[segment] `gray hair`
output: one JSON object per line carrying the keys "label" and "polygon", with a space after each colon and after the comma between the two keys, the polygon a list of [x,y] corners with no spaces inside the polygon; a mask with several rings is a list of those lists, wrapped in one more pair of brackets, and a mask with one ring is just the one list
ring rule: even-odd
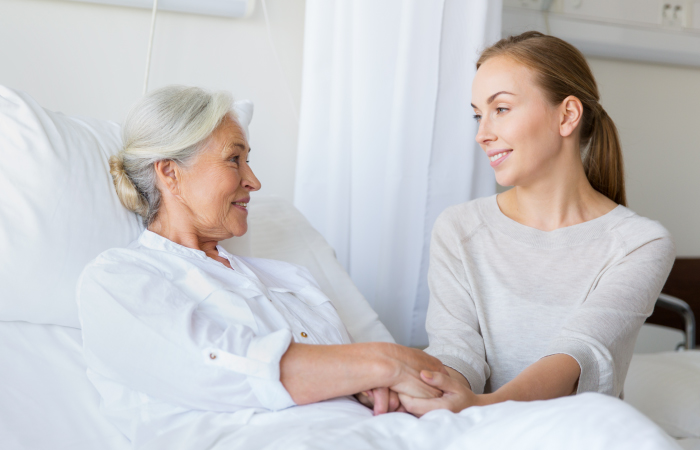
{"label": "gray hair", "polygon": [[149,226],[157,215],[161,201],[161,194],[156,185],[155,162],[162,160],[171,160],[186,167],[204,146],[213,132],[227,115],[236,121],[231,94],[225,91],[215,92],[208,92],[200,88],[183,86],[168,86],[151,92],[145,96],[132,108],[127,117],[122,130],[123,146],[122,150],[110,158],[110,170],[118,197],[124,206],[142,217],[145,226]]}

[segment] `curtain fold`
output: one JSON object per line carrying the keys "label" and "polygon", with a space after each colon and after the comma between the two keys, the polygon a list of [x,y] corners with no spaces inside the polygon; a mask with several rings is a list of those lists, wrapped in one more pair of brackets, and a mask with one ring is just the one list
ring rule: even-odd
{"label": "curtain fold", "polygon": [[435,219],[445,207],[495,192],[495,181],[487,160],[474,141],[476,129],[470,105],[471,84],[477,52],[500,37],[500,0],[384,0],[380,2],[368,0],[307,0],[301,113],[294,203],[333,246],[341,262],[399,344],[420,346],[428,344],[424,326],[428,299],[427,274],[430,232]]}

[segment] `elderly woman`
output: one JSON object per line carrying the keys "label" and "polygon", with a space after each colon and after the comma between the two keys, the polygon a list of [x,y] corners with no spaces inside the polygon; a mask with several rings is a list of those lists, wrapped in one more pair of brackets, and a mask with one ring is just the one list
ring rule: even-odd
{"label": "elderly woman", "polygon": [[[209,93],[198,88],[170,86],[150,93],[135,106],[123,127],[124,149],[109,161],[118,196],[125,207],[141,215],[147,228],[128,248],[114,248],[103,253],[86,267],[78,283],[77,293],[89,378],[102,396],[103,411],[137,447],[152,440],[178,416],[192,410],[237,413],[236,417],[356,394],[373,389],[381,410],[398,408],[396,396],[388,401],[389,390],[425,399],[442,394],[419,379],[421,369],[442,370],[440,361],[417,350],[386,343],[354,344],[335,310],[306,269],[279,261],[237,257],[218,245],[219,241],[246,233],[249,196],[261,186],[248,163],[250,148],[228,93]],[[341,400],[362,407],[352,397]]]}

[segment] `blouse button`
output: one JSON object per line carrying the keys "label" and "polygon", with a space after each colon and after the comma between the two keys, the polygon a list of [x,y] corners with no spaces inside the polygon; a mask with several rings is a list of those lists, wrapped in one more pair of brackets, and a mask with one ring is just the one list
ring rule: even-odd
{"label": "blouse button", "polygon": [[210,353],[209,357],[213,360],[217,358],[216,354],[212,353]]}
{"label": "blouse button", "polygon": [[307,338],[308,336],[309,335],[305,332],[301,332],[301,336],[304,338]]}

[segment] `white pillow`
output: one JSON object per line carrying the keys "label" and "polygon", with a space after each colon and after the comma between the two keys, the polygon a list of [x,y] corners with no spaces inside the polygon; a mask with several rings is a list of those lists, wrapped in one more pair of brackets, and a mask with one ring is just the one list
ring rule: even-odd
{"label": "white pillow", "polygon": [[125,246],[139,235],[141,226],[139,218],[121,206],[114,189],[108,166],[108,157],[120,149],[120,127],[112,122],[72,117],[45,110],[26,94],[0,85],[0,321],[22,321],[79,327],[77,309],[74,297],[76,281],[84,266],[101,252],[112,247]]}
{"label": "white pillow", "polygon": [[635,354],[632,359],[625,383],[624,392],[624,400],[653,420],[670,435],[677,438],[700,438],[700,350],[669,352],[646,354]]}

